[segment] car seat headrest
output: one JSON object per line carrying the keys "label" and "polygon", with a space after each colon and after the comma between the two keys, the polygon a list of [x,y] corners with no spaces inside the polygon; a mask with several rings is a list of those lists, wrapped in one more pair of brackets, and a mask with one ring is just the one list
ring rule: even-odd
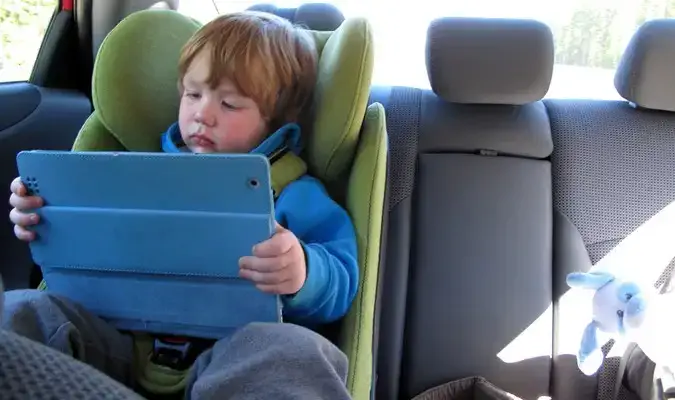
{"label": "car seat headrest", "polygon": [[[96,57],[92,82],[93,103],[100,122],[126,149],[134,151],[158,151],[160,147],[160,135],[177,119],[179,102],[177,65],[181,48],[200,27],[198,22],[171,10],[143,10],[130,15],[120,22],[105,38]],[[329,181],[339,179],[351,163],[366,109],[373,68],[372,28],[364,18],[347,19],[335,32],[312,32],[319,54],[319,68],[313,108],[303,136],[307,143],[306,156],[311,172],[321,179]]]}
{"label": "car seat headrest", "polygon": [[675,20],[669,19],[660,19],[646,22],[637,31],[631,39],[619,63],[614,80],[615,88],[623,98],[643,108],[668,111],[675,111]]}
{"label": "car seat headrest", "polygon": [[321,31],[334,31],[341,25],[345,18],[339,9],[332,4],[324,3],[309,3],[303,4],[296,8],[281,8],[271,4],[259,4],[249,7],[248,10],[253,10],[271,13],[286,19],[295,24],[300,25],[312,30]]}
{"label": "car seat headrest", "polygon": [[126,149],[137,151],[155,151],[159,149],[159,137],[177,117],[179,101],[177,67],[181,48],[200,27],[199,23],[174,11],[168,10],[145,10],[130,15],[115,26],[102,42],[95,60],[92,79],[92,94],[93,104],[101,122]]}
{"label": "car seat headrest", "polygon": [[427,32],[426,57],[427,71],[432,90],[447,102],[469,104],[500,104],[521,105],[542,99],[549,89],[554,61],[554,44],[551,31],[545,24],[532,20],[480,18],[448,18],[432,20]]}

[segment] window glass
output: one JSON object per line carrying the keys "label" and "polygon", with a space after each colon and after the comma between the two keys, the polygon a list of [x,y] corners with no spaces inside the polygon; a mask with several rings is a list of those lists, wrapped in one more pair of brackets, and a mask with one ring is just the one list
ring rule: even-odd
{"label": "window glass", "polygon": [[[555,2],[544,0],[477,0],[458,2],[442,2],[435,0],[392,1],[388,0],[334,0],[329,2],[338,7],[346,17],[362,16],[369,19],[373,27],[375,38],[375,68],[373,85],[396,85],[430,88],[426,72],[424,52],[427,28],[431,20],[445,16],[524,18],[536,19],[547,24],[553,32],[555,40],[555,66],[550,89],[546,97],[553,98],[579,98],[616,99],[620,98],[613,85],[613,77],[620,57],[630,38],[640,24],[647,20],[675,16],[675,0],[572,0],[564,2]],[[206,22],[218,14],[242,10],[260,2],[248,1],[190,0],[181,2],[180,11]],[[265,0],[279,7],[296,7],[304,1],[282,0]]]}
{"label": "window glass", "polygon": [[0,0],[0,82],[25,81],[29,79],[43,39],[52,15],[58,4],[58,0]]}

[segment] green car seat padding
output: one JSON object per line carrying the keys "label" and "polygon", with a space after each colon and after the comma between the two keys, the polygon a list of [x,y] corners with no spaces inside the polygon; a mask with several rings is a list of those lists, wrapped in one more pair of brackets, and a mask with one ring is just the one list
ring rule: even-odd
{"label": "green car seat padding", "polygon": [[[136,151],[159,151],[159,137],[177,117],[179,102],[177,66],[181,48],[200,27],[198,23],[173,11],[161,10],[147,10],[132,14],[120,22],[102,42],[94,66],[92,86],[92,99],[100,122],[125,149]],[[307,159],[310,171],[318,178],[327,182],[340,178],[342,172],[349,169],[355,150],[367,103],[372,75],[373,57],[370,27],[365,19],[348,19],[334,32],[312,32],[320,54],[318,79],[314,103],[314,117],[309,130],[314,134],[307,136]]]}

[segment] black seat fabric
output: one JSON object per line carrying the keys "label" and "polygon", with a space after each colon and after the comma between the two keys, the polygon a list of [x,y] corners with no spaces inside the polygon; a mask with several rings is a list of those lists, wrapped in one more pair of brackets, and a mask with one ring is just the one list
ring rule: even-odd
{"label": "black seat fabric", "polygon": [[497,355],[551,305],[552,225],[551,174],[549,158],[553,148],[547,112],[541,100],[550,83],[553,61],[553,42],[550,30],[539,22],[519,20],[443,18],[435,21],[429,27],[427,41],[427,68],[433,91],[406,88],[374,89],[371,100],[378,101],[385,96],[390,150],[389,200],[390,209],[385,271],[383,280],[378,363],[377,397],[381,399],[410,398],[433,386],[479,374],[501,388],[527,399],[549,394],[552,339],[552,320],[545,321],[538,337],[540,353],[523,360],[501,360]]}
{"label": "black seat fabric", "polygon": [[[568,289],[564,283],[567,272],[589,269],[637,228],[675,200],[675,112],[675,82],[675,20],[656,20],[643,25],[634,36],[624,54],[615,77],[615,86],[625,101],[569,100],[545,100],[549,114],[555,150],[552,154],[555,220],[554,284],[556,301]],[[586,377],[579,372],[574,356],[561,347],[554,357],[554,378],[553,397],[557,400],[590,399],[611,400],[619,359],[613,357],[605,361],[605,366],[596,376]],[[555,344],[562,343],[569,333],[563,324],[555,324]],[[558,307],[559,318],[575,314],[575,309]]]}
{"label": "black seat fabric", "polygon": [[320,31],[334,31],[341,25],[345,18],[339,9],[332,4],[324,3],[309,3],[303,4],[296,8],[281,8],[271,4],[259,4],[249,7],[249,10],[261,11],[271,13],[287,19],[293,23],[304,26],[309,29]]}

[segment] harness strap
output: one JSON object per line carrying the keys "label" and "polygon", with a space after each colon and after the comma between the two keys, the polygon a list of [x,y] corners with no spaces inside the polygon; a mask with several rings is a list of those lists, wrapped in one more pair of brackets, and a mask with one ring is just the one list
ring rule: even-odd
{"label": "harness strap", "polygon": [[307,165],[303,159],[291,152],[285,146],[269,157],[271,166],[271,185],[275,201],[286,186],[303,176],[307,171]]}

